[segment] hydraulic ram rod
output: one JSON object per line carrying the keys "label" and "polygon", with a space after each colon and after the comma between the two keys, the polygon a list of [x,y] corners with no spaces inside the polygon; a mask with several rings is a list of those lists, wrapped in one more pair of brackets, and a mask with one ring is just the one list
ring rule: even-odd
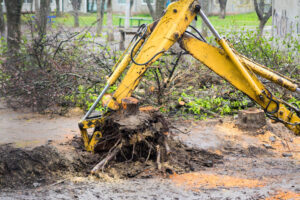
{"label": "hydraulic ram rod", "polygon": [[262,98],[262,92],[256,84],[255,82],[249,74],[249,73],[247,70],[242,64],[239,59],[230,47],[224,38],[221,38],[221,37],[217,31],[210,22],[209,20],[202,10],[200,8],[199,13],[200,15],[203,20],[214,35],[219,43],[222,47],[231,60],[245,78],[249,85],[249,87],[252,87],[256,94],[259,98]]}

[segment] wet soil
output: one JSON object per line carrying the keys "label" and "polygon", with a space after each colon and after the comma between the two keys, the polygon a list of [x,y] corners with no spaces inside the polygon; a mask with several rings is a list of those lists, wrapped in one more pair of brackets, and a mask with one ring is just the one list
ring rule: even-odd
{"label": "wet soil", "polygon": [[[177,149],[172,153],[176,155],[179,163],[187,162],[187,169],[173,173],[167,169],[164,173],[157,173],[157,167],[155,162],[127,162],[121,163],[113,162],[101,173],[96,176],[90,175],[89,171],[101,159],[101,155],[96,155],[83,151],[78,132],[68,133],[68,138],[64,138],[65,128],[71,128],[58,116],[57,127],[65,126],[64,129],[58,128],[54,131],[62,134],[59,139],[46,142],[38,147],[22,148],[12,141],[10,145],[4,144],[0,146],[0,199],[300,199],[300,138],[295,136],[282,125],[270,123],[256,135],[251,134],[251,130],[238,130],[233,119],[211,120],[200,122],[178,120],[172,121],[174,137],[176,141],[181,141],[181,151]],[[18,142],[22,139],[22,130],[13,129],[20,135]],[[44,119],[45,126],[40,129],[47,129],[47,119]],[[1,112],[1,117],[5,117],[5,112]],[[210,160],[215,161],[212,166]],[[187,153],[191,157],[186,157]],[[193,163],[194,158],[197,162]],[[40,122],[44,121],[40,118]]]}
{"label": "wet soil", "polygon": [[[77,176],[86,177],[90,175],[90,171],[99,161],[105,157],[105,153],[87,153],[82,147],[81,138],[75,137],[72,140],[65,143],[55,144],[49,144],[37,147],[31,150],[13,147],[10,145],[4,145],[0,146],[0,189],[27,189],[54,183],[56,181],[67,176]],[[212,153],[208,151],[191,148],[178,141],[173,140],[170,144],[172,150],[176,152],[170,156],[170,161],[162,163],[162,169],[158,169],[155,161],[149,159],[149,161],[141,160],[129,160],[121,162],[117,160],[111,162],[100,172],[94,176],[104,180],[117,178],[118,179],[139,178],[166,177],[171,174],[180,174],[194,171],[198,171],[206,167],[211,167],[217,163],[221,163],[222,156]]]}

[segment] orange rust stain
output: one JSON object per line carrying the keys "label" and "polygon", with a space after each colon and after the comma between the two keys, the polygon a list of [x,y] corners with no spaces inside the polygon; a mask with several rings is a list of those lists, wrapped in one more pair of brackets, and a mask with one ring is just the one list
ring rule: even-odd
{"label": "orange rust stain", "polygon": [[288,191],[280,191],[278,192],[277,192],[275,196],[272,196],[265,199],[267,200],[299,200],[300,198],[300,193],[296,193]]}
{"label": "orange rust stain", "polygon": [[196,172],[198,173],[188,173],[180,175],[177,174],[170,176],[170,179],[177,185],[183,186],[187,189],[196,190],[200,188],[212,188],[223,187],[230,188],[234,187],[249,188],[263,187],[265,185],[262,181],[256,180],[246,179],[235,177],[224,175],[219,175],[204,173],[200,173]]}

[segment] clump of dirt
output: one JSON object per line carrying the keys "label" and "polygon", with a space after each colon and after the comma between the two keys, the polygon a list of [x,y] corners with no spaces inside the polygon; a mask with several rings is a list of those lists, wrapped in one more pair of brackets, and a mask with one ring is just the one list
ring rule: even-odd
{"label": "clump of dirt", "polygon": [[31,187],[33,183],[37,182],[39,184],[46,183],[49,177],[62,171],[73,171],[70,161],[61,156],[59,152],[54,148],[50,146],[43,146],[37,147],[32,150],[26,150],[18,148],[15,148],[9,145],[0,146],[0,188],[14,188],[18,187],[23,186]]}

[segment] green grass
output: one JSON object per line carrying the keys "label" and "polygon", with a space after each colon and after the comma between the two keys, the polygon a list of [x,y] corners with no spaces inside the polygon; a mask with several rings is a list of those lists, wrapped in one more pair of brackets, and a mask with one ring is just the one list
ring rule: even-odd
{"label": "green grass", "polygon": [[[221,19],[217,16],[210,16],[209,18],[212,24],[218,29],[224,30],[225,29],[239,29],[244,27],[253,28],[258,27],[259,23],[258,17],[257,16],[255,12],[252,12],[252,13],[232,15],[228,15],[225,19]],[[96,13],[90,13],[82,15],[79,18],[79,23],[81,27],[88,26],[96,25],[96,21],[97,17]],[[58,24],[62,25],[71,26],[70,27],[74,25],[74,19],[72,15],[70,14],[65,14],[61,17],[59,17],[55,19],[55,23]],[[140,14],[142,15],[136,15],[132,17],[136,17],[147,18],[149,19],[140,23],[150,23],[153,19],[149,16],[151,15],[144,14]],[[113,25],[115,26],[119,26],[119,17],[122,17],[122,15],[113,15]],[[197,28],[201,27],[201,20],[197,20]],[[105,13],[104,18],[104,25],[106,25],[107,20],[107,16]],[[23,20],[29,19],[31,15],[23,16]],[[267,25],[271,25],[272,24],[272,20],[271,17],[267,23]],[[138,25],[136,20],[134,20],[132,25],[136,26]],[[121,25],[123,26],[124,25],[124,21],[123,19]]]}
{"label": "green grass", "polygon": [[[79,18],[79,22],[80,26],[89,26],[96,25],[97,15],[94,13],[90,14],[88,14],[80,16]],[[55,19],[56,23],[61,24],[63,24],[69,26],[73,26],[74,24],[74,18],[73,16],[69,14],[66,14],[62,17],[60,17]],[[153,20],[152,19],[149,15],[136,15],[132,17],[134,17],[149,18],[146,20],[142,20],[141,23],[149,23]],[[121,15],[113,15],[113,25],[115,26],[119,26],[119,17],[124,17]],[[105,12],[104,19],[104,25],[108,24],[107,23],[107,15]],[[132,23],[133,26],[137,26],[138,24],[138,23],[135,19]],[[124,20],[122,20],[121,23],[122,26],[124,26]]]}
{"label": "green grass", "polygon": [[[253,13],[242,14],[232,15],[225,16],[227,17],[225,19],[221,19],[217,16],[213,16],[209,17],[210,20],[213,25],[218,28],[225,29],[232,28],[232,27],[236,28],[247,27],[258,27],[259,25],[259,20],[255,12],[251,12]],[[272,19],[270,18],[267,23],[266,25],[271,25],[272,23]],[[197,25],[201,26],[201,20],[198,20]]]}

